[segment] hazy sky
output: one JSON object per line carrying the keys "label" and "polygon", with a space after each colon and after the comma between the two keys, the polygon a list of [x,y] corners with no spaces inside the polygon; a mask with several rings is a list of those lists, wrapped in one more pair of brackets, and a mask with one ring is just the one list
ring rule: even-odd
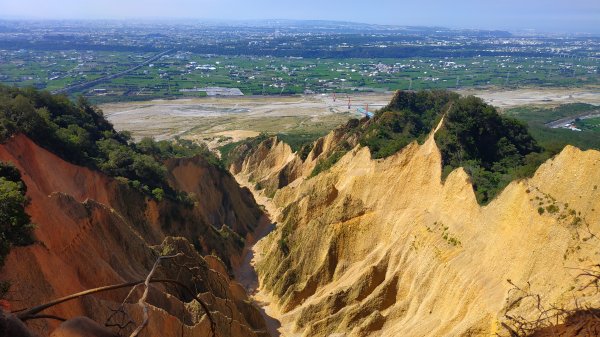
{"label": "hazy sky", "polygon": [[402,25],[435,25],[460,28],[531,29],[542,31],[569,32],[587,32],[600,33],[600,0],[415,0],[409,1],[393,0],[240,0],[45,0],[0,0],[0,17],[72,19],[145,18],[188,18],[211,19],[319,19]]}

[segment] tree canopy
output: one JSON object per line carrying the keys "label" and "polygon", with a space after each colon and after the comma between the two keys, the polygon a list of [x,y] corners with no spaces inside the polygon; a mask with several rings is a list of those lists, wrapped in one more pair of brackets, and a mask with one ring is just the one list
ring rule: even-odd
{"label": "tree canopy", "polygon": [[438,123],[444,111],[450,103],[459,99],[459,95],[446,91],[421,91],[417,92],[399,91],[388,105],[376,113],[374,118],[368,123],[360,138],[360,144],[369,147],[374,158],[383,158],[393,154],[415,140],[423,140]]}
{"label": "tree canopy", "polygon": [[32,233],[33,227],[29,216],[25,211],[28,201],[26,194],[26,187],[21,178],[20,172],[15,167],[8,163],[0,162],[0,267],[4,264],[4,260],[10,249],[14,245],[21,246],[33,243]]}
{"label": "tree canopy", "polygon": [[478,201],[486,204],[512,180],[532,174],[544,158],[540,156],[542,149],[529,133],[526,124],[514,119],[500,115],[494,107],[484,103],[481,99],[471,96],[456,100],[449,109],[445,117],[443,126],[434,136],[442,154],[444,169],[444,176],[457,167],[464,167],[472,178]]}

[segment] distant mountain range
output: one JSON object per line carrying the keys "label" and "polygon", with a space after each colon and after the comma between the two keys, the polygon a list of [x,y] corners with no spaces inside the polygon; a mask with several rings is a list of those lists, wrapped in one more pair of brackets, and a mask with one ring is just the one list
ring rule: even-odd
{"label": "distant mountain range", "polygon": [[322,31],[343,33],[372,32],[401,33],[411,34],[460,35],[478,35],[508,37],[512,36],[510,32],[498,30],[460,29],[455,29],[437,26],[413,26],[391,25],[385,25],[343,21],[319,20],[300,20],[278,19],[270,19],[266,20],[225,21],[196,21],[206,24],[206,23],[217,26],[230,26],[264,28],[272,28],[288,30],[311,31]]}
{"label": "distant mountain range", "polygon": [[28,27],[45,26],[49,24],[56,26],[66,26],[70,28],[96,26],[108,27],[115,26],[119,27],[128,26],[146,26],[154,24],[161,25],[183,24],[187,26],[196,26],[204,28],[211,27],[215,28],[222,27],[238,27],[262,29],[279,29],[285,31],[320,32],[351,33],[357,33],[362,32],[367,33],[380,32],[413,35],[441,35],[445,36],[452,35],[511,37],[511,33],[507,31],[497,30],[465,29],[457,29],[435,26],[422,26],[383,25],[353,22],[322,20],[299,20],[279,19],[257,20],[209,20],[187,19],[144,19],[123,21],[119,20],[28,20],[0,19],[0,32],[14,32],[18,30],[14,25],[15,22],[26,23]]}

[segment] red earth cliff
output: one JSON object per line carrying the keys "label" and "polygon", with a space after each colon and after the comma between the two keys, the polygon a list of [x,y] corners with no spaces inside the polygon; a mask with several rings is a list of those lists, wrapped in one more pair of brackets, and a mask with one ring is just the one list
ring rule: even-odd
{"label": "red earth cliff", "polygon": [[[186,255],[170,261],[163,261],[156,274],[158,278],[175,279],[196,293],[209,306],[218,336],[264,336],[264,322],[256,308],[250,304],[243,290],[227,273],[228,266],[239,257],[243,246],[242,238],[249,234],[263,216],[250,194],[238,186],[232,176],[206,163],[201,158],[173,160],[167,164],[171,172],[169,178],[174,187],[195,193],[197,200],[193,206],[185,206],[172,201],[157,202],[130,188],[125,184],[93,170],[71,164],[40,147],[23,135],[17,135],[0,146],[0,160],[13,163],[21,172],[31,202],[27,210],[36,226],[35,233],[36,244],[25,247],[13,247],[0,274],[0,279],[12,282],[9,298],[13,310],[37,305],[59,297],[102,286],[145,279],[160,254],[182,252]],[[208,336],[212,326],[197,301],[178,286],[157,284],[152,286],[148,299],[151,320],[141,336]],[[113,310],[127,298],[128,288],[80,298],[48,309],[44,313],[66,318],[85,316],[104,324]],[[137,287],[123,307],[134,322],[120,332],[130,332],[142,321],[141,310],[136,303],[144,287]],[[42,336],[47,336],[59,325],[60,321],[42,319],[30,321],[29,328]],[[212,252],[218,256],[206,259],[201,256]]]}

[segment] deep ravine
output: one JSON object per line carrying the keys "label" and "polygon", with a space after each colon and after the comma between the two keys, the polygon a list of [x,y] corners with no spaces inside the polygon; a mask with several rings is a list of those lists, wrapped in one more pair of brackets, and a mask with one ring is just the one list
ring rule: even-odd
{"label": "deep ravine", "polygon": [[244,177],[239,175],[235,177],[241,187],[246,187],[251,191],[255,198],[257,203],[265,208],[265,214],[261,220],[253,235],[248,235],[246,241],[241,260],[240,265],[234,267],[233,271],[235,278],[244,288],[251,299],[258,308],[266,323],[268,332],[271,337],[278,337],[285,336],[288,334],[282,333],[282,324],[280,320],[281,315],[274,304],[272,303],[269,295],[265,290],[260,288],[258,276],[254,266],[256,255],[261,255],[256,250],[256,244],[275,229],[276,224],[271,221],[275,216],[275,210],[270,199],[255,190],[250,182]]}
{"label": "deep ravine", "polygon": [[267,313],[267,307],[270,303],[261,300],[258,277],[254,267],[253,261],[255,256],[255,244],[261,239],[270,233],[274,228],[274,223],[273,225],[267,215],[261,221],[260,225],[255,232],[255,237],[246,241],[246,245],[243,252],[241,265],[234,269],[235,278],[244,288],[249,296],[259,309],[266,323],[268,332],[273,337],[278,337],[282,334],[277,330],[282,326],[279,320]]}

